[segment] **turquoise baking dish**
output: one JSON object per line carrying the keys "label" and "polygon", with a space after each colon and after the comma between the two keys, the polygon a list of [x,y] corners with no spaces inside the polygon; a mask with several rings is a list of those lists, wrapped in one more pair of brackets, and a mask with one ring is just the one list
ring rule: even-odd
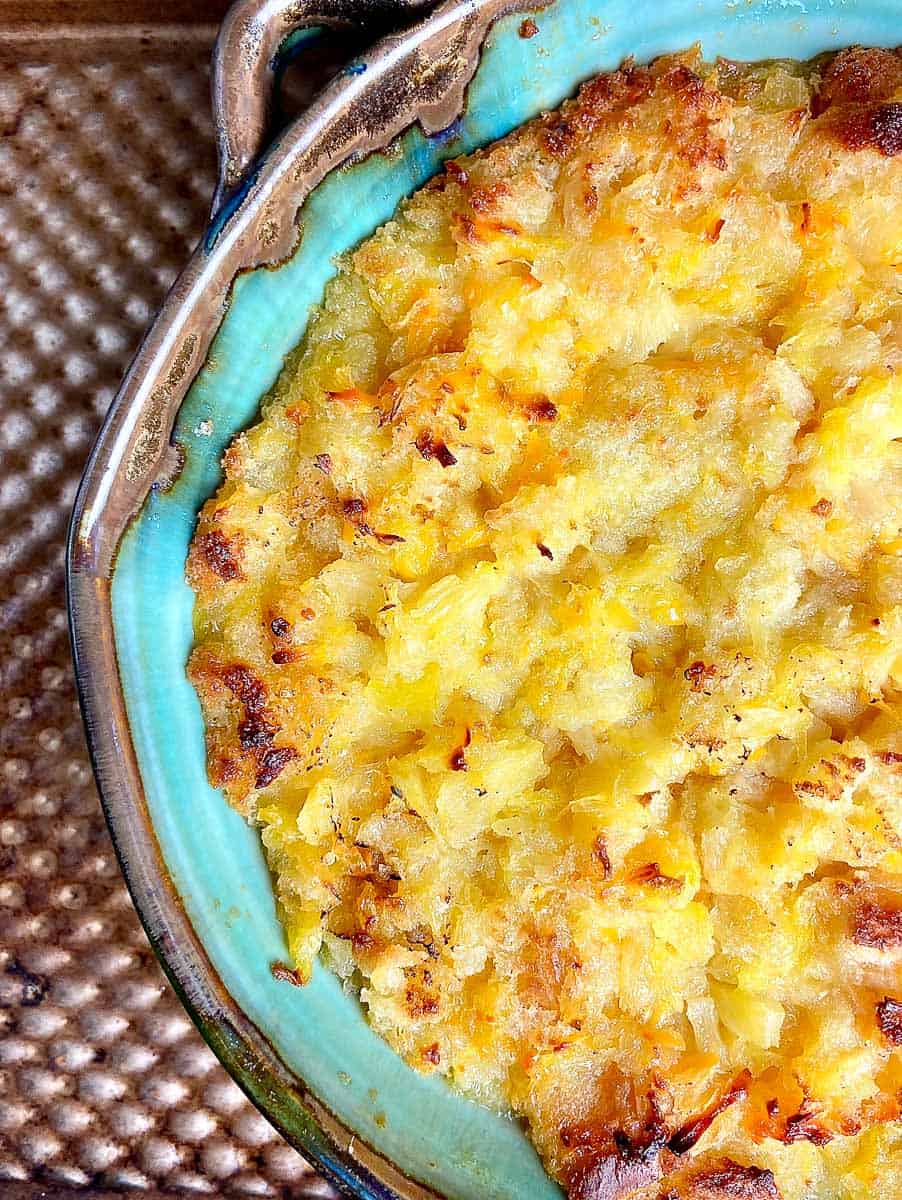
{"label": "turquoise baking dish", "polygon": [[700,40],[705,56],[802,58],[852,43],[895,46],[902,38],[900,0],[671,0],[557,0],[532,12],[538,36],[519,36],[524,10],[501,0],[451,0],[355,61],[281,137],[263,151],[267,106],[280,59],[305,26],[416,17],[417,1],[386,6],[363,0],[239,0],[223,27],[214,64],[214,103],[220,141],[221,173],[214,218],[194,257],[174,287],[123,384],[92,454],[75,504],[68,555],[71,626],[83,710],[101,795],[125,876],[153,946],[190,1013],[226,1067],[279,1130],[341,1188],[358,1197],[448,1197],[457,1200],[549,1200],[559,1194],[517,1124],[410,1070],[366,1024],[360,1006],[324,969],[303,989],[276,981],[269,966],[287,954],[258,837],[206,782],[201,711],[184,669],[192,638],[192,595],[184,580],[185,559],[197,512],[220,480],[219,458],[235,432],[248,424],[299,338],[340,253],[370,233],[447,158],[483,145],[573,93],[580,81],[630,55],[641,61]]}

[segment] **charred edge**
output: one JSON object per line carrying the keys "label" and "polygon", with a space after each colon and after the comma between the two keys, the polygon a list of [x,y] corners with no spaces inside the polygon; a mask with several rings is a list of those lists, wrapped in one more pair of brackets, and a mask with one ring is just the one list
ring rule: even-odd
{"label": "charred edge", "polygon": [[540,29],[532,18],[527,18],[520,24],[518,32],[520,37],[524,39],[530,39],[536,36]]}

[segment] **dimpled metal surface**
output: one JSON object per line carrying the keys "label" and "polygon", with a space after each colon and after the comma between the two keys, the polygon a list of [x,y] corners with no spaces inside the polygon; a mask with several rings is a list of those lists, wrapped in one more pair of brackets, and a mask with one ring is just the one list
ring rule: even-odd
{"label": "dimpled metal surface", "polygon": [[208,79],[209,40],[195,32],[165,45],[111,37],[98,54],[84,38],[71,47],[30,48],[21,62],[13,40],[0,48],[0,1060],[0,1196],[97,1195],[132,1187],[154,1195],[313,1197],[334,1194],[253,1108],[208,1050],[161,974],[128,897],[103,820],[84,743],[70,663],[63,582],[63,546],[69,510],[91,441],[148,320],[204,227],[215,171]]}

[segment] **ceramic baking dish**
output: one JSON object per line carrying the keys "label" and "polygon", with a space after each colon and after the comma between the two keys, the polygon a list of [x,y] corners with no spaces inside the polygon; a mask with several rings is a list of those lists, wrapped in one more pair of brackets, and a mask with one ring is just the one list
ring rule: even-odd
{"label": "ceramic baking dish", "polygon": [[521,36],[525,11],[501,0],[451,0],[349,65],[302,117],[264,151],[262,145],[278,58],[306,26],[414,16],[415,0],[386,6],[360,0],[239,0],[223,26],[214,61],[214,105],[220,144],[220,181],[211,225],[150,330],[116,398],[89,462],[75,505],[68,552],[69,601],[76,665],[87,732],[104,807],[129,887],[151,941],[185,1005],[226,1067],[281,1132],[342,1188],[364,1197],[543,1198],[559,1195],[518,1126],[408,1068],[366,1024],[359,1005],[325,969],[304,989],[277,982],[269,966],[287,954],[258,837],[206,782],[201,711],[184,669],[192,638],[192,595],[184,580],[185,559],[197,512],[219,481],[219,458],[235,432],[250,422],[321,295],[335,256],[367,235],[450,157],[483,145],[572,94],[580,81],[633,55],[639,62],[700,40],[706,57],[803,57],[853,43],[893,45],[901,40],[898,0],[695,0],[636,5],[634,0],[557,0],[531,13],[537,34]]}

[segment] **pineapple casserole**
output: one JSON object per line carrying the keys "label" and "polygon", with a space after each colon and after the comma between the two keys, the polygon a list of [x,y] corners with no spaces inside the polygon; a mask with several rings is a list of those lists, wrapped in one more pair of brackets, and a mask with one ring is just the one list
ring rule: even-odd
{"label": "pineapple casserole", "polygon": [[294,963],[279,972],[303,984],[318,953],[360,996],[372,1025],[417,1071],[441,1073],[472,1098],[522,1117],[547,1168],[574,1200],[867,1200],[902,1197],[902,54],[857,47],[814,63],[706,64],[692,51],[596,77],[568,103],[480,153],[453,161],[385,226],[344,258],[255,426],[234,440],[224,459],[225,481],[201,513],[187,568],[197,599],[190,675],[204,708],[210,778],[261,830]]}

